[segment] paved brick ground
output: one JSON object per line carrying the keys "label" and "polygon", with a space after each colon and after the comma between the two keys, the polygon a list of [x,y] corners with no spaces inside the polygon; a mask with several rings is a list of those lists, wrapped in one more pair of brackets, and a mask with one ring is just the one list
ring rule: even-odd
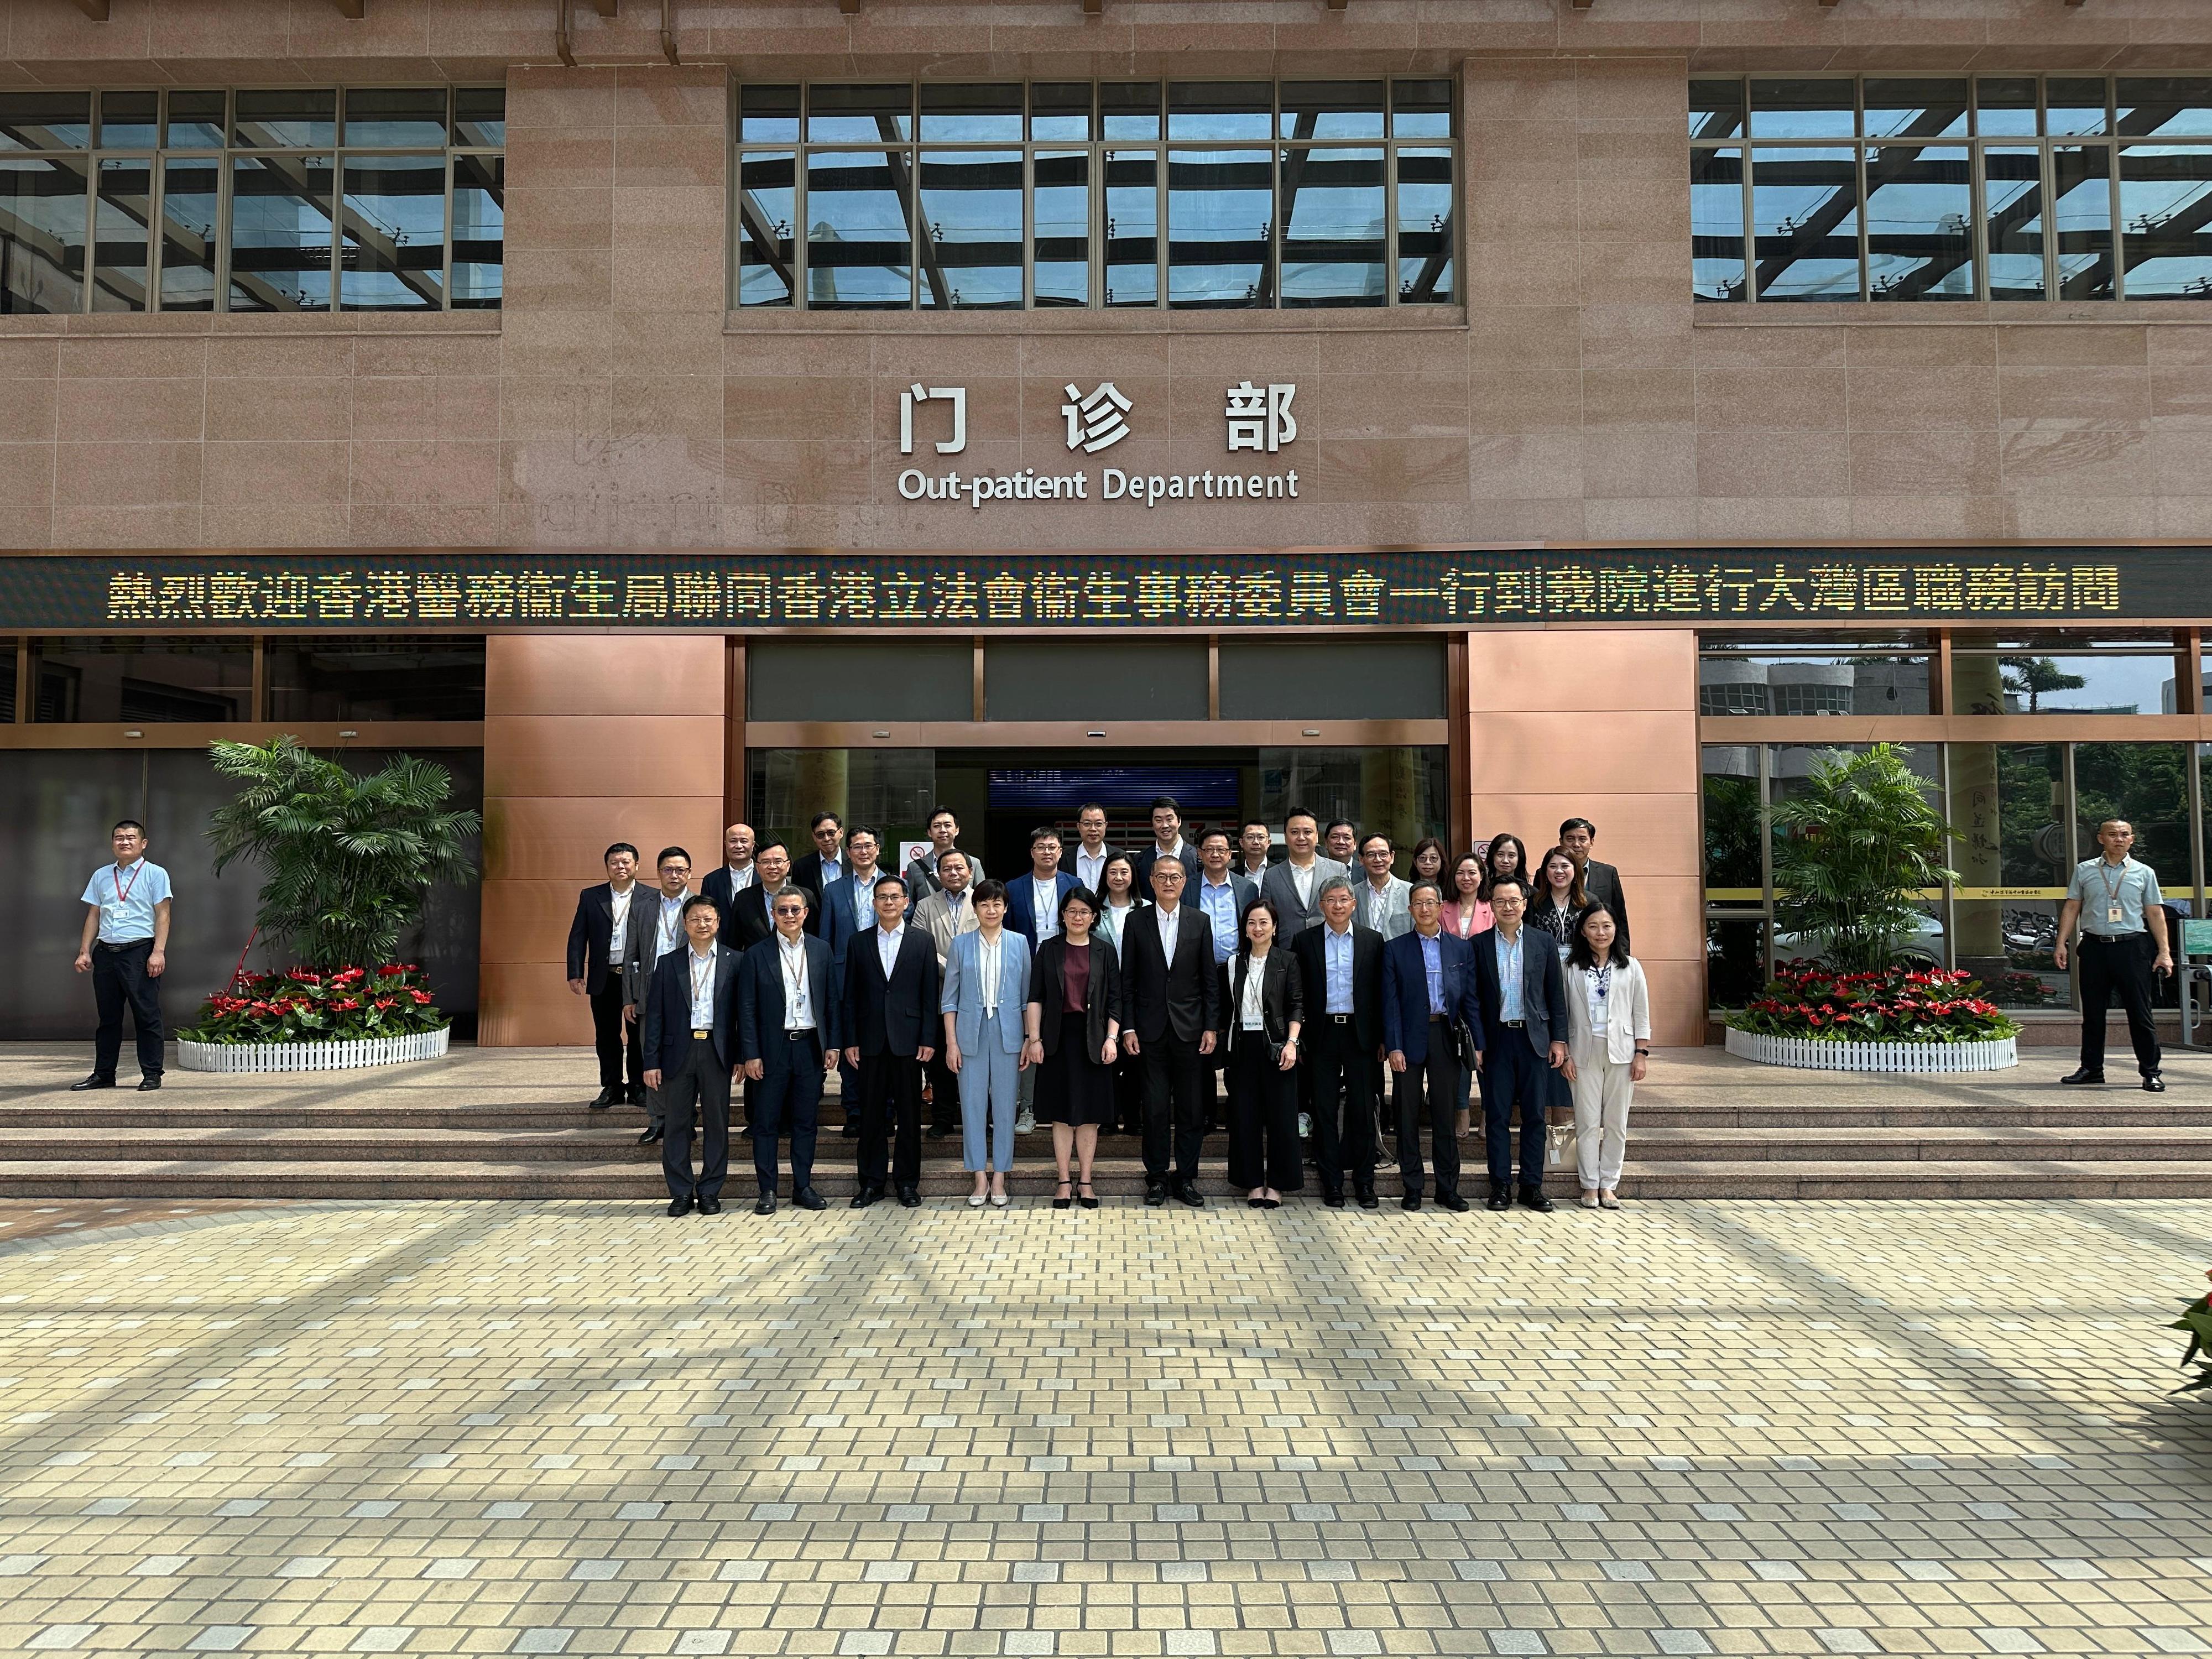
{"label": "paved brick ground", "polygon": [[2212,1652],[2212,1402],[2173,1400],[2167,1312],[2212,1264],[2212,1203],[1673,1204],[1547,1217],[1231,1210],[975,1212],[939,1201],[921,1210],[667,1220],[647,1205],[489,1203],[258,1206],[198,1214],[104,1206],[84,1230],[0,1241],[0,1652],[724,1654],[2166,1654]]}

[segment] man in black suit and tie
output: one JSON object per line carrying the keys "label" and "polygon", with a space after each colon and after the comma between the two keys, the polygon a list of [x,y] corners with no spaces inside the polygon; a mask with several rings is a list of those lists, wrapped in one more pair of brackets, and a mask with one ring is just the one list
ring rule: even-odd
{"label": "man in black suit and tie", "polygon": [[805,890],[793,884],[770,896],[775,931],[773,939],[744,954],[738,998],[738,1054],[743,1072],[755,1091],[750,1110],[757,1193],[755,1214],[771,1216],[777,1207],[779,1135],[789,1126],[794,1204],[814,1212],[828,1207],[811,1186],[819,1103],[825,1073],[835,1067],[840,1046],[842,1005],[833,951],[827,942],[805,932],[811,903]]}
{"label": "man in black suit and tie", "polygon": [[767,939],[775,932],[769,908],[769,896],[781,889],[789,879],[791,866],[789,852],[782,842],[772,840],[759,846],[754,858],[755,882],[736,892],[726,905],[720,905],[725,944],[742,953]]}
{"label": "man in black suit and tie", "polygon": [[1121,965],[1129,1014],[1122,1031],[1125,1051],[1139,1057],[1145,1085],[1144,1153],[1149,1206],[1164,1205],[1170,1193],[1194,1208],[1205,1203],[1195,1182],[1206,1122],[1206,1057],[1212,1053],[1220,1021],[1220,990],[1208,918],[1182,903],[1188,873],[1178,858],[1163,857],[1155,861],[1151,878],[1155,905],[1128,918],[1121,941]]}
{"label": "man in black suit and tie", "polygon": [[1151,890],[1152,871],[1159,860],[1165,857],[1179,861],[1184,867],[1186,884],[1197,882],[1201,867],[1196,849],[1182,837],[1179,805],[1172,796],[1164,795],[1155,798],[1150,811],[1155,842],[1137,854],[1133,860],[1137,890],[1140,893]]}
{"label": "man in black suit and tie", "polygon": [[1605,904],[1615,918],[1617,950],[1623,954],[1630,953],[1629,926],[1620,874],[1616,867],[1590,857],[1595,833],[1594,824],[1586,817],[1571,817],[1560,825],[1559,843],[1582,868],[1585,894],[1592,902]]}
{"label": "man in black suit and tie", "polygon": [[1290,935],[1306,994],[1304,1069],[1310,1074],[1312,1137],[1324,1202],[1329,1208],[1344,1206],[1347,1170],[1358,1202],[1364,1209],[1379,1207],[1374,1183],[1376,1158],[1374,1068],[1382,1053],[1382,968],[1385,942],[1380,933],[1355,921],[1356,896],[1347,876],[1322,878],[1317,901],[1322,924]]}
{"label": "man in black suit and tie", "polygon": [[887,1139],[896,1127],[896,1152],[890,1171],[902,1206],[918,1206],[921,1149],[921,1105],[922,1068],[935,1054],[933,1033],[940,1027],[939,978],[934,946],[928,933],[906,925],[907,884],[898,877],[885,875],[875,885],[876,926],[848,944],[845,980],[847,1062],[861,1072],[863,1107],[858,1156],[859,1185],[851,1206],[864,1208],[880,1200],[884,1192]]}
{"label": "man in black suit and tie", "polygon": [[716,903],[726,943],[729,941],[730,913],[735,895],[755,885],[759,878],[755,868],[756,834],[751,827],[741,823],[727,826],[723,838],[724,863],[705,875],[699,890]]}
{"label": "man in black suit and tie", "polygon": [[805,889],[817,908],[825,886],[848,874],[841,854],[843,828],[839,814],[830,811],[816,812],[809,828],[814,849],[794,861],[789,878],[792,883]]}
{"label": "man in black suit and tie", "polygon": [[[654,968],[644,1008],[645,1084],[659,1092],[666,1132],[661,1146],[664,1172],[671,1194],[668,1215],[679,1218],[696,1206],[702,1214],[717,1214],[727,1165],[731,1079],[738,1053],[734,1015],[739,957],[718,943],[719,915],[712,901],[696,895],[683,907],[683,928],[688,945],[663,955]],[[695,1115],[703,1125],[701,1168],[694,1177],[690,1150]]]}
{"label": "man in black suit and tie", "polygon": [[1547,1108],[1553,1091],[1550,1073],[1565,1063],[1568,1026],[1564,979],[1556,944],[1550,935],[1524,929],[1528,884],[1520,877],[1499,877],[1493,884],[1491,902],[1496,925],[1470,939],[1482,1018],[1487,1036],[1480,1069],[1491,1191],[1488,1209],[1505,1211],[1513,1206],[1511,1130],[1517,1105],[1521,1121],[1520,1202],[1542,1213],[1556,1207],[1544,1192]]}
{"label": "man in black suit and tie", "polygon": [[641,855],[630,843],[617,842],[604,855],[609,881],[581,890],[567,944],[567,978],[572,993],[589,998],[602,1088],[590,1106],[603,1109],[625,1103],[645,1104],[641,1032],[635,1022],[625,1020],[624,963],[651,946],[652,905],[633,902],[641,890],[635,878]]}

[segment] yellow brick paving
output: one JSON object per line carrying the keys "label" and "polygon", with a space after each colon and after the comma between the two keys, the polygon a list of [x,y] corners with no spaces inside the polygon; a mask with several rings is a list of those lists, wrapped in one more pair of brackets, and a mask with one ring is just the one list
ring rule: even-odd
{"label": "yellow brick paving", "polygon": [[2166,1318],[2212,1263],[2212,1203],[1647,1204],[1602,1217],[1246,1210],[922,1209],[685,1218],[614,1203],[299,1204],[192,1214],[159,1204],[0,1245],[0,1653],[974,1655],[2181,1654],[2212,1652],[2212,1401],[2177,1400]]}

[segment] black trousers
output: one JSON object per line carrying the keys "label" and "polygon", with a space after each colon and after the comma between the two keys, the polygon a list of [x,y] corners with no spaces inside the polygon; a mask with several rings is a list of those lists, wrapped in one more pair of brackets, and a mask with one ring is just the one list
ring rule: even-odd
{"label": "black trousers", "polygon": [[936,1057],[927,1063],[925,1070],[930,1089],[930,1110],[929,1125],[932,1129],[958,1133],[962,1127],[958,1078],[945,1065],[941,1045]]}
{"label": "black trousers", "polygon": [[779,1177],[777,1153],[779,1135],[789,1132],[793,1195],[811,1187],[818,1130],[818,1109],[824,1079],[819,1032],[811,1031],[793,1036],[770,1032],[763,1040],[781,1046],[781,1070],[770,1070],[757,1083],[748,1084],[753,1091],[750,1115],[753,1153],[758,1192],[765,1196],[777,1192]]}
{"label": "black trousers", "polygon": [[1490,1031],[1484,1070],[1482,1095],[1489,1175],[1493,1190],[1514,1185],[1511,1133],[1516,1105],[1519,1109],[1521,1137],[1520,1185],[1540,1188],[1544,1182],[1548,1103],[1552,1097],[1552,1069],[1530,1047],[1525,1028],[1500,1026]]}
{"label": "black trousers", "polygon": [[149,939],[121,945],[95,944],[92,951],[92,978],[97,1011],[94,1073],[112,1079],[119,1060],[124,1011],[127,1004],[131,1011],[139,1069],[144,1078],[161,1078],[164,1068],[163,1030],[159,1000],[159,981],[147,971],[154,941]]}
{"label": "black trousers", "polygon": [[1376,1103],[1373,1090],[1374,1055],[1358,1048],[1351,1017],[1322,1013],[1309,1020],[1303,1034],[1305,1061],[1299,1070],[1311,1078],[1311,1115],[1316,1158],[1324,1194],[1341,1195],[1347,1168],[1357,1192],[1372,1188],[1377,1152],[1375,1129]]}
{"label": "black trousers", "polygon": [[1231,1188],[1244,1191],[1266,1186],[1287,1193],[1303,1186],[1303,1163],[1297,1128],[1297,1105],[1295,1072],[1283,1072],[1264,1034],[1238,1031],[1225,1065],[1229,1137],[1228,1179]]}
{"label": "black trousers", "polygon": [[860,1186],[881,1189],[886,1183],[887,1153],[890,1176],[899,1186],[918,1186],[921,1176],[922,1065],[915,1058],[885,1053],[865,1057],[861,1066],[862,1092],[861,1132],[857,1159]]}
{"label": "black trousers", "polygon": [[2148,931],[2112,939],[2084,932],[2078,946],[2083,1014],[2081,1064],[2085,1070],[2101,1072],[2105,1062],[2106,1011],[2116,996],[2125,1012],[2139,1072],[2146,1078],[2160,1073],[2162,1056],[2152,1012],[2152,964],[2155,958],[2155,944]]}
{"label": "black trousers", "polygon": [[641,1027],[638,1022],[625,1022],[623,1017],[623,989],[618,970],[611,969],[601,989],[589,997],[602,1088],[626,1090],[631,1100],[643,1103]]}
{"label": "black trousers", "polygon": [[[672,1198],[719,1196],[727,1172],[732,1072],[717,1059],[711,1037],[691,1037],[681,1067],[673,1073],[665,1073],[659,1093],[665,1131],[661,1148],[664,1172]],[[695,1116],[703,1126],[701,1166],[694,1179],[690,1149]]]}
{"label": "black trousers", "polygon": [[1206,1094],[1212,1082],[1195,1040],[1179,1040],[1170,1030],[1155,1041],[1142,1041],[1139,1058],[1145,1087],[1143,1156],[1148,1182],[1195,1181],[1205,1133]]}
{"label": "black trousers", "polygon": [[1457,1195],[1460,1176],[1460,1162],[1456,1131],[1456,1115],[1463,1093],[1462,1069],[1451,1051],[1449,1023],[1432,1018],[1427,1029],[1425,1054],[1421,1062],[1395,1076],[1398,1158],[1405,1193],[1421,1194],[1425,1179],[1419,1137],[1425,1111],[1430,1123],[1436,1192],[1440,1195]]}

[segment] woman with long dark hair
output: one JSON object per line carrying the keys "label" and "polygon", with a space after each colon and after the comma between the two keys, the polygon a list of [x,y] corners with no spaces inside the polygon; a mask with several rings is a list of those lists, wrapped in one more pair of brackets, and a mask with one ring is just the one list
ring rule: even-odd
{"label": "woman with long dark hair", "polygon": [[1546,854],[1534,884],[1534,896],[1528,911],[1528,925],[1551,936],[1565,958],[1572,942],[1578,920],[1589,905],[1581,867],[1564,847],[1555,847]]}
{"label": "woman with long dark hair", "polygon": [[[1079,884],[1062,896],[1059,915],[1061,931],[1039,947],[1030,969],[1025,1018],[1025,1060],[1040,1067],[1033,1108],[1036,1118],[1051,1124],[1059,1181],[1053,1207],[1098,1207],[1091,1178],[1099,1127],[1113,1121],[1115,1111],[1115,1073],[1122,1012],[1121,981],[1117,952],[1093,932],[1101,905],[1096,894]],[[1071,1152],[1078,1161],[1071,1171]]]}
{"label": "woman with long dark hair", "polygon": [[1650,1038],[1648,988],[1642,967],[1620,945],[1615,919],[1605,905],[1586,906],[1577,921],[1565,973],[1569,1058],[1561,1070],[1572,1091],[1581,1206],[1587,1208],[1619,1209],[1618,1187],[1625,1159],[1626,1133],[1634,1085],[1646,1076]]}
{"label": "woman with long dark hair", "polygon": [[[1101,866],[1094,935],[1107,941],[1119,960],[1124,929],[1139,911],[1150,907],[1137,889],[1133,859],[1126,852],[1115,851]],[[1133,1135],[1142,1133],[1142,1085],[1140,1067],[1135,1057],[1122,1054],[1114,1065],[1115,1115],[1107,1121],[1115,1132]]]}
{"label": "woman with long dark hair", "polygon": [[1533,892],[1535,883],[1534,872],[1529,869],[1527,848],[1520,837],[1507,832],[1492,836],[1486,847],[1483,862],[1484,874],[1480,896],[1487,904],[1495,882],[1504,876],[1518,876],[1528,883]]}
{"label": "woman with long dark hair", "polygon": [[1222,1045],[1225,1048],[1230,1137],[1228,1176],[1232,1187],[1246,1188],[1250,1207],[1276,1209],[1285,1191],[1298,1191],[1303,1182],[1294,1070],[1298,1058],[1298,1040],[1305,1016],[1300,969],[1294,954],[1279,938],[1279,916],[1274,902],[1262,897],[1244,912],[1237,951],[1221,967],[1224,982]]}

